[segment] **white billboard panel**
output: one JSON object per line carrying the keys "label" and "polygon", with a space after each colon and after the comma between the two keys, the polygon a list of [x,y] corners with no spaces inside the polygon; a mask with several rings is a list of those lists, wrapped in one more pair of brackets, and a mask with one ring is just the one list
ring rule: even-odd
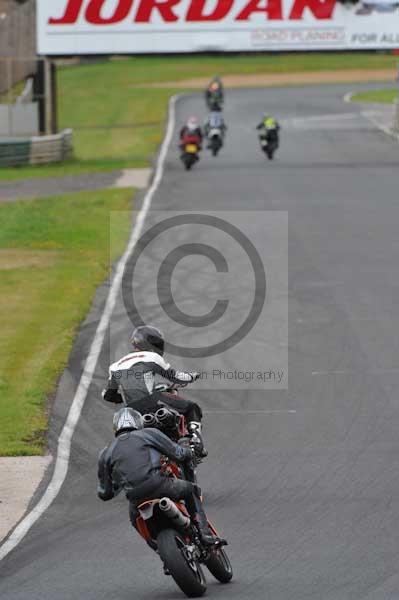
{"label": "white billboard panel", "polygon": [[383,49],[399,47],[399,0],[372,0],[346,5],[330,0],[38,0],[38,48],[40,54],[53,55],[157,53],[170,52],[292,50],[365,49]]}

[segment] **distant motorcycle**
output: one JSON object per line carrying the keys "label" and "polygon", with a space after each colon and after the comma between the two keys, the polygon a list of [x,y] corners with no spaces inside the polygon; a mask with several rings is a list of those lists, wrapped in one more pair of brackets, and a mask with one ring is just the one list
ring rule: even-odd
{"label": "distant motorcycle", "polygon": [[223,97],[218,93],[210,93],[207,97],[206,101],[208,109],[211,111],[222,111],[223,109],[223,103],[224,105]]}
{"label": "distant motorcycle", "polygon": [[223,107],[224,99],[224,90],[222,81],[219,76],[215,76],[211,81],[207,87],[205,91],[205,98],[207,106],[210,111],[222,111]]}
{"label": "distant motorcycle", "polygon": [[208,141],[208,147],[211,151],[213,156],[216,156],[223,145],[223,133],[220,127],[214,127],[209,130],[207,137]]}
{"label": "distant motorcycle", "polygon": [[222,147],[224,143],[224,138],[227,128],[222,115],[221,112],[216,111],[212,111],[208,116],[204,124],[204,132],[206,136],[207,140],[207,146],[211,151],[214,157],[216,156]]}
{"label": "distant motorcycle", "polygon": [[261,149],[265,153],[269,160],[273,160],[274,155],[279,145],[279,141],[277,132],[274,132],[269,130],[263,129],[259,134],[259,138]]}
{"label": "distant motorcycle", "polygon": [[199,160],[200,145],[197,136],[191,136],[187,135],[183,140],[180,146],[182,151],[180,157],[186,169],[186,170],[190,170],[195,163]]}

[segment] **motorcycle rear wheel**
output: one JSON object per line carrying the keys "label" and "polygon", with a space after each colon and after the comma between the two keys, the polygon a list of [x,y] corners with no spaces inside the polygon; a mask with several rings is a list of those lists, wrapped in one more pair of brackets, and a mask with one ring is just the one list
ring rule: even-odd
{"label": "motorcycle rear wheel", "polygon": [[222,547],[219,550],[213,551],[209,559],[204,563],[210,572],[218,581],[222,583],[226,583],[230,582],[233,576],[233,572],[231,564],[226,552]]}
{"label": "motorcycle rear wheel", "polygon": [[206,580],[200,565],[195,559],[190,560],[185,556],[184,551],[186,545],[181,535],[176,531],[172,529],[165,529],[160,532],[157,538],[158,550],[161,558],[172,577],[180,589],[185,593],[187,597],[200,597],[206,592]]}

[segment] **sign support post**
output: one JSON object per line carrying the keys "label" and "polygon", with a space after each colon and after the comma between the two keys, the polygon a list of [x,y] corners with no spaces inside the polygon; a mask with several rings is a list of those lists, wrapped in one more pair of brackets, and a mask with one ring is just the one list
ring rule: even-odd
{"label": "sign support post", "polygon": [[46,55],[44,58],[44,83],[45,105],[45,134],[49,136],[52,132],[53,134],[52,127],[53,97],[52,96],[52,77],[51,60]]}

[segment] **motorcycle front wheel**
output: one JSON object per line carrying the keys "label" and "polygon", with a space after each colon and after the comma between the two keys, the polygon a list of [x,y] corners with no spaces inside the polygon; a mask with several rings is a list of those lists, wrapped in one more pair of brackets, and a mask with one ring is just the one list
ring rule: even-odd
{"label": "motorcycle front wheel", "polygon": [[185,593],[187,597],[200,597],[206,592],[206,580],[200,565],[196,559],[192,557],[182,536],[176,531],[172,529],[165,529],[160,532],[157,538],[158,550],[161,558],[164,564],[169,571],[172,577],[181,590]]}

